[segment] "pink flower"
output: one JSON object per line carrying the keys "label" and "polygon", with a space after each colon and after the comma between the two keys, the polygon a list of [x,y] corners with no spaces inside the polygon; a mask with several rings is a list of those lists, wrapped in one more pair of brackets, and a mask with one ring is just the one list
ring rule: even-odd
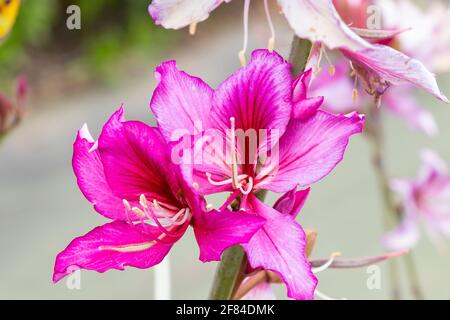
{"label": "pink flower", "polygon": [[[236,197],[241,196],[241,209],[262,217],[267,221],[263,228],[255,234],[245,247],[251,267],[271,270],[279,274],[287,284],[289,296],[298,299],[312,299],[317,280],[312,274],[304,253],[305,235],[300,225],[294,219],[307,195],[303,192],[295,192],[296,186],[307,186],[323,178],[341,161],[350,136],[362,130],[363,118],[356,114],[346,116],[334,115],[318,110],[323,98],[308,98],[307,92],[311,71],[307,71],[294,81],[290,72],[291,67],[280,55],[264,50],[255,50],[248,66],[237,71],[214,90],[201,80],[176,69],[175,62],[166,62],[158,67],[156,75],[160,82],[156,89],[150,105],[156,116],[159,128],[167,139],[173,141],[172,157],[180,156],[183,174],[187,182],[203,195],[226,191],[233,193],[219,211],[224,210]],[[268,190],[280,193],[287,192],[274,210],[257,199],[254,193],[261,190]]]}
{"label": "pink flower", "polygon": [[[353,97],[353,92],[355,88],[354,80],[350,78],[350,67],[346,61],[342,59],[335,63],[335,74],[331,76],[328,72],[322,71],[312,81],[310,90],[312,95],[324,95],[325,99],[322,108],[327,111],[338,114],[357,111],[365,114],[365,109],[372,101],[371,97],[362,90],[358,90],[361,92],[355,100]],[[430,136],[435,136],[439,130],[432,114],[420,105],[412,94],[413,86],[400,86],[390,88],[385,93],[382,98],[382,105],[389,112],[406,122],[412,128],[420,131]]]}
{"label": "pink flower", "polygon": [[427,67],[433,72],[438,73],[442,73],[450,71],[450,27],[448,22],[450,17],[450,7],[441,1],[434,1],[424,8],[419,7],[413,1],[407,0],[378,0],[374,2],[382,9],[383,27],[387,29],[403,29],[410,28],[411,30],[395,36],[391,43],[401,51],[424,62]]}
{"label": "pink flower", "polygon": [[200,260],[204,261],[219,260],[222,252],[230,246],[248,242],[253,234],[263,225],[264,219],[249,213],[213,210],[206,212],[204,200],[192,192],[191,187],[187,186],[179,173],[179,167],[171,162],[169,148],[159,130],[137,121],[125,121],[121,107],[105,125],[98,141],[94,141],[88,131],[87,126],[81,128],[74,144],[73,167],[80,189],[88,200],[93,204],[96,211],[113,221],[94,229],[85,235],[75,239],[56,258],[53,280],[58,281],[76,268],[80,268],[102,272],[112,269],[123,270],[125,266],[147,268],[160,263],[173,245],[184,233],[190,224],[193,228],[200,250]]}
{"label": "pink flower", "polygon": [[404,215],[402,222],[396,229],[384,236],[382,240],[385,247],[391,249],[405,249],[413,247],[419,239],[419,230],[418,225],[420,221],[423,221],[427,231],[433,240],[437,239],[439,235],[450,239],[450,173],[447,168],[445,163],[433,151],[426,151],[422,152],[422,167],[417,180],[393,180],[392,187],[401,196]]}
{"label": "pink flower", "polygon": [[[323,52],[322,45],[331,50],[338,50],[345,56],[352,61],[358,71],[359,76],[363,78],[371,87],[373,94],[384,92],[389,85],[411,84],[421,88],[432,94],[439,99],[448,102],[447,98],[441,93],[434,76],[421,62],[406,55],[388,46],[370,43],[361,37],[344,22],[334,7],[332,0],[278,0],[281,9],[293,30],[298,37],[309,40],[316,45],[316,53]],[[202,21],[208,17],[209,13],[220,5],[223,1],[214,0],[192,1],[182,0],[166,1],[154,0],[149,7],[149,11],[155,22],[167,28],[179,28]],[[246,18],[248,15],[249,0],[247,0],[244,11]],[[244,41],[244,50],[248,42]],[[270,22],[271,29],[273,30],[272,22]],[[275,38],[272,34],[272,43]]]}

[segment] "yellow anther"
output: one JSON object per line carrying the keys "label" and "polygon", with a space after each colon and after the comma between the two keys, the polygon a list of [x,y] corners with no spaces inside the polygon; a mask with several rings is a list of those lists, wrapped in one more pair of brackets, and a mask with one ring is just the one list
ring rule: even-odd
{"label": "yellow anther", "polygon": [[197,27],[197,22],[192,22],[194,23],[191,23],[189,27],[189,31],[190,35],[195,35]]}
{"label": "yellow anther", "polygon": [[144,211],[139,208],[135,207],[134,206],[131,210],[137,215],[142,218],[144,218],[146,216]]}
{"label": "yellow anther", "polygon": [[242,66],[244,67],[246,66],[246,62],[245,51],[243,50],[241,50],[238,55]]}

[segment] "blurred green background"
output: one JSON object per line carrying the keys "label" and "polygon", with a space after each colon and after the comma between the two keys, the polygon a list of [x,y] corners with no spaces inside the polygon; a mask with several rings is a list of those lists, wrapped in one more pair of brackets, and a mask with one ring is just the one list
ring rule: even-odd
{"label": "blurred green background", "polygon": [[[74,238],[107,221],[95,212],[77,188],[71,166],[72,145],[77,129],[86,121],[95,137],[103,124],[114,110],[125,103],[127,119],[139,119],[150,124],[156,124],[148,106],[155,84],[153,69],[163,60],[176,59],[179,68],[202,78],[214,88],[240,66],[236,55],[242,44],[242,1],[234,1],[215,11],[207,21],[199,24],[197,33],[193,38],[186,30],[168,31],[155,26],[147,13],[148,0],[83,0],[77,1],[55,0],[26,0],[23,4],[14,30],[0,48],[0,89],[10,93],[15,76],[26,73],[30,80],[30,114],[21,125],[4,140],[0,149],[0,298],[7,299],[102,299],[153,299],[153,271],[128,268],[126,272],[112,271],[104,274],[82,271],[82,290],[69,290],[64,280],[54,286],[51,281],[54,257]],[[311,196],[299,218],[304,227],[317,229],[319,235],[314,257],[327,257],[331,252],[340,251],[345,258],[373,255],[383,252],[378,239],[383,232],[382,213],[383,208],[370,164],[368,145],[363,136],[353,137],[344,160],[331,175],[313,187]],[[388,167],[394,176],[414,176],[419,165],[418,152],[423,146],[435,149],[450,164],[450,108],[421,92],[417,92],[418,98],[434,113],[440,128],[440,135],[434,140],[410,130],[399,120],[386,116]],[[173,275],[173,297],[177,299],[202,299],[207,298],[216,263],[203,264],[198,261],[198,250],[191,232],[174,247],[170,255]],[[385,264],[381,264],[382,286],[379,290],[368,290],[366,283],[368,276],[366,269],[325,271],[319,275],[319,290],[335,298],[362,299],[389,299],[388,271]],[[419,268],[420,279],[427,298],[450,299],[449,255],[439,253],[424,236],[413,254]],[[261,2],[253,1],[250,19],[250,49],[266,46],[269,35]],[[284,57],[288,54],[292,33],[281,15],[274,14],[277,36],[276,48]],[[82,30],[68,30],[65,25],[68,4],[78,4],[81,9]],[[442,90],[450,97],[450,76],[439,78]],[[276,286],[280,298],[285,297],[285,288]],[[401,278],[405,281],[405,271],[402,265]],[[275,195],[270,195],[269,202],[275,201]]]}

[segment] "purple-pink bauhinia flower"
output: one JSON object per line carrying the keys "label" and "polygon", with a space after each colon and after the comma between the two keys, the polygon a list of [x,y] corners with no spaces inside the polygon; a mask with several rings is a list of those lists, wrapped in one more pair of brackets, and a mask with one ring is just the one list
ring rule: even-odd
{"label": "purple-pink bauhinia flower", "polygon": [[[358,75],[371,85],[374,94],[384,92],[389,85],[411,84],[427,91],[439,99],[448,102],[447,98],[441,92],[437,84],[435,77],[421,62],[406,55],[388,46],[370,43],[361,37],[343,21],[334,6],[332,0],[276,0],[291,27],[299,38],[310,40],[315,45],[317,53],[323,51],[322,45],[331,50],[338,50],[351,61],[359,71]],[[154,0],[149,7],[149,12],[156,24],[160,24],[167,28],[172,28],[176,29],[205,20],[212,11],[225,1],[215,0],[204,0],[200,1],[178,0],[167,1],[163,0]],[[249,0],[245,0],[245,15],[248,15]]]}
{"label": "purple-pink bauhinia flower", "polygon": [[94,141],[85,125],[81,128],[74,144],[73,166],[79,187],[87,199],[93,204],[96,211],[113,221],[94,229],[85,235],[75,239],[56,258],[53,280],[57,281],[78,268],[104,272],[110,269],[123,270],[125,266],[148,268],[162,261],[173,245],[185,232],[190,224],[193,228],[200,250],[200,261],[220,260],[221,253],[228,247],[248,242],[253,234],[264,224],[264,219],[250,213],[212,210],[206,212],[204,200],[192,191],[192,187],[186,184],[179,173],[179,167],[171,162],[169,147],[159,130],[137,121],[124,121],[123,108],[119,108],[104,126],[98,141]]}
{"label": "purple-pink bauhinia flower", "polygon": [[431,239],[436,241],[441,236],[450,239],[450,174],[444,161],[434,152],[428,150],[422,151],[422,166],[417,179],[413,180],[399,179],[393,180],[391,184],[393,190],[397,192],[401,198],[401,203],[404,214],[403,220],[397,228],[384,236],[382,240],[385,247],[389,249],[407,249],[412,247],[419,241],[419,222],[422,221]]}
{"label": "purple-pink bauhinia flower", "polygon": [[[156,69],[156,76],[159,81],[150,105],[156,117],[159,128],[167,140],[173,141],[172,158],[179,158],[185,180],[202,195],[226,191],[233,193],[218,212],[225,210],[234,199],[240,197],[242,210],[263,217],[266,221],[263,228],[254,235],[248,244],[244,245],[251,267],[271,270],[279,274],[286,284],[289,296],[298,299],[312,299],[317,282],[305,256],[305,236],[302,228],[294,219],[305,199],[308,191],[295,191],[298,186],[308,186],[326,176],[342,159],[350,136],[361,131],[365,119],[357,114],[345,115],[334,115],[318,110],[324,98],[308,98],[307,88],[311,73],[311,69],[294,80],[291,74],[291,65],[276,53],[265,50],[254,50],[250,64],[234,73],[214,90],[201,80],[177,69],[174,61],[163,63]],[[263,189],[285,194],[281,201],[283,206],[291,209],[274,209],[259,201],[255,194]],[[295,215],[283,213],[294,211]]]}

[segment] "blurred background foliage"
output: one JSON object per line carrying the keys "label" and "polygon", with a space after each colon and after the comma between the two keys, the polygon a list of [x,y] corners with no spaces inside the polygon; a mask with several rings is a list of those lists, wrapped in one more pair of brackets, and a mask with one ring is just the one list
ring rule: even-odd
{"label": "blurred background foliage", "polygon": [[[62,83],[71,87],[85,86],[93,81],[108,85],[113,84],[121,72],[129,72],[139,67],[139,61],[160,55],[168,48],[176,42],[177,33],[168,31],[154,25],[147,13],[148,1],[136,0],[125,1],[121,0],[23,0],[16,24],[10,35],[2,44],[0,52],[0,69],[2,73],[0,80],[0,87],[11,87],[11,79],[21,73],[27,74],[37,90],[38,95],[49,88],[56,88],[50,84],[40,85],[41,79],[56,83],[59,90]],[[67,31],[66,22],[69,15],[65,12],[71,4],[77,4],[81,10],[81,30]]]}

